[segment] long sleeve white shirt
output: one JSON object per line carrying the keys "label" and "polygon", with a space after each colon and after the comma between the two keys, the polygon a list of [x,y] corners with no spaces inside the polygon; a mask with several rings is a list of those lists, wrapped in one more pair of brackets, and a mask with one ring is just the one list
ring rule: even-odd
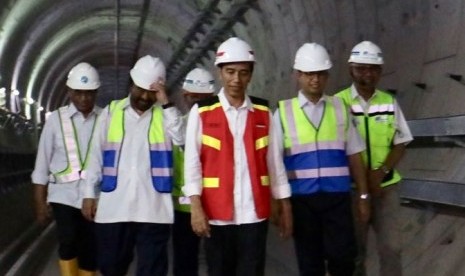
{"label": "long sleeve white shirt", "polygon": [[[157,104],[140,115],[130,106],[128,98],[124,111],[124,126],[125,132],[119,160],[117,178],[117,185],[115,190],[111,192],[99,192],[99,187],[102,177],[102,151],[106,138],[109,119],[107,106],[102,113],[99,119],[91,150],[88,170],[86,180],[86,187],[83,198],[95,198],[99,196],[95,221],[99,223],[130,222],[163,223],[173,223],[173,205],[170,193],[160,193],[155,190],[152,183],[149,151],[148,132],[153,108],[162,108]],[[182,145],[184,141],[184,128],[179,110],[174,107],[163,109],[164,130],[176,145]]]}
{"label": "long sleeve white shirt", "polygon": [[[49,183],[49,175],[63,171],[68,166],[66,147],[65,149],[64,139],[61,128],[61,124],[57,110],[51,114],[46,122],[42,131],[39,143],[34,170],[31,176],[33,184],[48,185],[47,202],[59,203],[81,209],[82,199],[80,195],[84,185],[83,180],[74,181],[65,183]],[[82,113],[78,111],[74,105],[70,104],[68,107],[68,113],[75,126],[78,148],[84,161],[87,152],[94,124],[97,117],[101,110],[99,107],[94,107],[93,111],[85,118]]]}
{"label": "long sleeve white shirt", "polygon": [[[238,108],[231,106],[226,98],[222,89],[218,95],[222,107],[227,119],[230,131],[233,137],[234,142],[233,149],[235,155],[231,157],[234,161],[234,189],[233,193],[234,201],[234,217],[232,221],[210,220],[210,224],[219,225],[252,223],[261,221],[256,215],[247,160],[243,138],[245,130],[246,121],[249,110],[253,110],[251,100],[247,95],[242,106]],[[186,196],[201,195],[202,191],[202,176],[200,156],[202,125],[199,115],[197,104],[192,107],[189,115],[186,132],[185,157],[185,183],[183,190]],[[279,199],[290,197],[291,192],[283,162],[282,154],[279,150],[276,138],[275,128],[270,112],[270,119],[269,142],[267,156],[267,163],[270,179],[270,185],[272,194],[274,198]]]}

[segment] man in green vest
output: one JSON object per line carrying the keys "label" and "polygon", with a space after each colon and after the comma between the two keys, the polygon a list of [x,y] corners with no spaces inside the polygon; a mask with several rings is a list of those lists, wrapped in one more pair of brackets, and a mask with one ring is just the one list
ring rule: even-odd
{"label": "man in green vest", "polygon": [[171,192],[172,188],[172,146],[184,144],[184,130],[179,110],[168,99],[164,84],[166,74],[165,67],[160,58],[147,55],[138,60],[130,71],[131,83],[128,97],[112,101],[103,111],[98,120],[92,145],[83,196],[82,212],[88,220],[94,220],[96,224],[99,269],[102,275],[126,275],[134,256],[137,251],[137,260],[136,275],[166,276],[168,272],[168,243],[174,216]]}
{"label": "man in green vest", "polygon": [[366,238],[369,225],[373,226],[376,236],[377,248],[380,259],[380,276],[394,275],[398,276],[402,275],[401,256],[401,225],[399,219],[400,205],[398,184],[401,178],[395,167],[400,160],[404,153],[406,144],[413,139],[402,112],[393,95],[376,88],[382,74],[383,57],[380,48],[370,41],[363,41],[354,47],[348,61],[353,84],[349,87],[339,92],[335,96],[342,98],[350,108],[357,128],[360,134],[365,140],[367,149],[363,156],[364,161],[367,167],[367,175],[369,190],[371,197],[371,218],[367,224],[356,221],[359,238],[360,261],[357,270],[358,275],[365,275],[364,259],[366,250]]}
{"label": "man in green vest", "polygon": [[316,43],[305,43],[296,53],[294,67],[300,89],[297,97],[279,102],[279,107],[274,116],[275,124],[282,129],[282,135],[278,135],[292,192],[291,198],[294,227],[294,241],[300,275],[324,276],[328,273],[333,276],[352,276],[355,267],[356,243],[351,206],[351,178],[355,181],[357,188],[357,200],[359,216],[365,220],[369,218],[369,204],[367,191],[366,174],[361,154],[365,149],[365,145],[352,123],[351,117],[346,107],[341,99],[323,94],[329,77],[329,70],[332,66],[328,53],[324,47]]}
{"label": "man in green vest", "polygon": [[83,199],[81,192],[84,185],[84,171],[87,167],[88,161],[90,142],[94,133],[97,117],[102,109],[96,105],[97,91],[100,86],[99,74],[95,68],[86,62],[82,62],[71,68],[66,82],[70,104],[62,107],[51,113],[44,126],[39,143],[35,166],[31,177],[34,188],[35,209],[37,221],[41,224],[47,223],[50,218],[49,208],[52,209],[57,228],[60,275],[65,276],[93,276],[97,269],[96,244],[94,232],[95,225],[84,218],[79,210]]}
{"label": "man in green vest", "polygon": [[[173,272],[174,276],[198,276],[198,262],[200,238],[192,231],[191,224],[190,201],[189,197],[186,197],[182,191],[184,184],[184,151],[182,147],[178,146],[173,146],[174,178],[173,194],[174,216],[174,222],[172,230],[173,250]],[[189,110],[197,101],[213,96],[215,90],[214,79],[211,73],[204,69],[200,68],[195,68],[186,75],[182,88],[182,92],[186,106]],[[186,125],[187,123],[187,113],[183,118]]]}

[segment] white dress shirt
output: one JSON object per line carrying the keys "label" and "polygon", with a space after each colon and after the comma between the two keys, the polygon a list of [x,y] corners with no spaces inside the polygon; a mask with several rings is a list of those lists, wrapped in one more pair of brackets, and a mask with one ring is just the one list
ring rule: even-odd
{"label": "white dress shirt", "polygon": [[[394,121],[396,132],[393,140],[393,144],[396,145],[404,143],[408,143],[413,140],[413,137],[404,116],[402,111],[395,98],[394,101],[394,117],[395,123]],[[351,93],[352,99],[358,99],[366,115],[370,106],[370,100],[377,96],[379,90],[375,90],[375,92],[369,100],[365,102],[364,98],[359,95],[356,88],[352,83],[351,89]]]}
{"label": "white dress shirt", "polygon": [[[233,193],[234,201],[234,217],[232,221],[210,220],[210,224],[218,225],[239,224],[253,223],[261,221],[256,214],[249,173],[249,168],[243,139],[248,111],[253,111],[252,103],[250,99],[247,95],[244,102],[239,108],[232,107],[227,99],[222,88],[218,96],[222,107],[227,119],[230,131],[233,137],[234,143],[233,147],[234,153],[234,189]],[[192,107],[189,115],[186,133],[186,138],[185,153],[185,185],[182,189],[186,196],[201,195],[202,191],[202,176],[200,156],[202,125],[198,110],[197,104]],[[290,197],[291,192],[283,162],[282,154],[277,143],[275,130],[270,112],[270,119],[269,142],[267,154],[267,163],[270,179],[271,191],[274,198],[278,199]]]}
{"label": "white dress shirt", "polygon": [[[316,104],[308,100],[302,92],[303,91],[298,91],[298,99],[300,107],[302,108],[307,117],[314,126],[318,127],[321,121],[324,111],[325,103],[329,96],[323,95]],[[349,109],[347,109],[347,115],[349,119],[349,123],[346,135],[346,155],[351,155],[362,152],[366,149],[365,143],[359,134],[357,130],[353,124],[353,120],[351,114],[349,113]],[[282,130],[282,125],[279,110],[274,113],[274,120],[276,127]],[[279,145],[281,152],[284,148],[283,143],[283,135],[282,131],[277,132],[277,137],[280,142]]]}
{"label": "white dress shirt", "polygon": [[[173,223],[173,207],[171,193],[160,193],[155,190],[152,183],[149,151],[148,132],[151,120],[153,107],[162,108],[157,104],[140,115],[131,107],[128,99],[124,109],[124,128],[125,132],[119,159],[116,190],[109,192],[100,192],[99,187],[102,177],[102,150],[106,140],[107,128],[109,122],[108,105],[104,110],[99,118],[97,127],[92,146],[86,180],[86,188],[83,198],[94,198],[99,197],[95,221],[99,223],[132,222],[159,223]],[[179,110],[174,107],[163,109],[164,130],[176,145],[182,145],[184,141],[184,128]]]}
{"label": "white dress shirt", "polygon": [[[65,143],[61,128],[61,122],[58,114],[58,110],[55,110],[46,121],[40,137],[34,171],[31,176],[33,184],[48,185],[47,202],[59,203],[81,209],[82,203],[82,198],[80,195],[84,185],[84,181],[82,180],[64,183],[49,183],[49,175],[63,171],[68,165]],[[88,148],[94,123],[101,110],[99,107],[94,107],[93,111],[85,118],[82,113],[78,111],[74,105],[71,103],[68,107],[68,113],[74,124],[77,138],[78,147],[81,156],[84,161]]]}

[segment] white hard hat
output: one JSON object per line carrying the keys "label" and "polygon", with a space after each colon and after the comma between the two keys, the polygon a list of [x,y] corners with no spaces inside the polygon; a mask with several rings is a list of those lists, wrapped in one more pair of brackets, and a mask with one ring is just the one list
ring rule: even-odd
{"label": "white hard hat", "polygon": [[215,90],[214,79],[211,73],[204,69],[200,68],[195,68],[188,73],[185,78],[183,85],[183,89],[189,92],[194,93],[213,93]]}
{"label": "white hard hat", "polygon": [[381,49],[375,44],[369,41],[363,41],[358,44],[352,49],[350,57],[348,61],[349,63],[354,62],[352,63],[370,64],[381,65],[384,63]]}
{"label": "white hard hat", "polygon": [[254,53],[249,44],[242,40],[236,37],[231,37],[222,43],[219,47],[216,53],[216,57],[215,64],[216,65],[223,63],[240,62],[255,62]]}
{"label": "white hard hat", "polygon": [[96,69],[88,63],[82,62],[73,67],[70,71],[68,75],[66,84],[69,88],[77,90],[97,90],[100,86],[100,82],[99,75]]}
{"label": "white hard hat", "polygon": [[316,43],[305,43],[300,47],[296,53],[294,65],[294,69],[304,72],[312,72],[328,70],[332,67],[332,63],[330,59],[329,55],[326,49],[322,46]]}
{"label": "white hard hat", "polygon": [[165,80],[166,71],[163,62],[159,58],[150,56],[151,55],[146,55],[138,60],[130,72],[130,75],[135,85],[144,89],[149,90],[154,90],[150,89],[150,85],[155,82],[159,80]]}

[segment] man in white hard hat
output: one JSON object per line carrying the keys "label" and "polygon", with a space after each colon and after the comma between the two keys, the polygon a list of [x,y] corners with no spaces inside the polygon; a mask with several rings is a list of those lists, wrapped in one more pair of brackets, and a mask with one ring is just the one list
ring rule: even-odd
{"label": "man in white hard hat", "polygon": [[[175,210],[175,218],[172,230],[173,250],[173,274],[176,276],[194,276],[198,275],[198,262],[200,238],[192,230],[191,224],[190,203],[190,199],[183,194],[182,189],[184,185],[184,150],[176,145],[173,149],[174,175],[173,202]],[[194,68],[185,77],[182,88],[182,92],[186,106],[190,109],[198,101],[211,97],[215,91],[214,78],[210,72],[202,68]],[[183,118],[187,124],[187,115],[183,116]]]}
{"label": "man in white hard hat", "polygon": [[353,84],[349,87],[336,94],[348,105],[355,119],[357,129],[366,142],[367,150],[363,155],[365,164],[368,168],[367,173],[369,191],[371,196],[372,217],[368,224],[358,222],[359,237],[361,244],[359,275],[365,275],[364,259],[366,250],[366,237],[368,229],[368,225],[372,225],[376,235],[377,247],[380,258],[380,275],[402,275],[401,256],[401,224],[399,220],[400,204],[398,184],[401,178],[395,167],[400,160],[404,153],[406,144],[413,139],[411,133],[401,110],[394,96],[376,88],[381,76],[384,61],[381,49],[375,44],[369,41],[363,41],[353,48],[348,62]]}
{"label": "man in white hard hat", "polygon": [[37,221],[42,224],[46,223],[50,217],[49,206],[51,206],[57,227],[60,259],[59,263],[61,275],[65,276],[86,275],[94,275],[97,267],[96,252],[96,246],[94,234],[94,224],[83,217],[80,211],[82,196],[80,192],[83,188],[84,182],[84,171],[88,165],[89,146],[94,130],[97,117],[101,109],[95,105],[97,93],[100,83],[98,72],[89,64],[84,62],[76,65],[70,71],[66,82],[70,104],[52,112],[45,124],[40,138],[35,167],[32,176],[32,182],[34,186],[34,196]]}
{"label": "man in white hard hat", "polygon": [[137,275],[166,275],[168,267],[167,254],[167,245],[173,220],[173,207],[171,195],[172,185],[172,143],[179,145],[184,143],[183,126],[179,110],[169,103],[164,87],[165,67],[162,61],[158,58],[147,55],[139,59],[130,72],[132,82],[128,98],[113,101],[104,109],[99,119],[92,145],[86,181],[82,211],[85,217],[96,222],[99,268],[103,275],[126,275],[129,266],[133,259],[134,247],[137,253]]}
{"label": "man in white hard hat", "polygon": [[369,215],[369,206],[365,173],[361,155],[366,147],[352,123],[349,113],[342,100],[323,94],[329,77],[329,69],[333,66],[325,48],[317,43],[305,43],[297,51],[294,65],[300,89],[297,97],[279,102],[279,106],[274,116],[275,124],[284,131],[278,136],[284,156],[284,161],[292,191],[291,201],[293,214],[295,247],[300,275],[324,276],[328,273],[333,276],[351,276],[355,267],[356,246],[351,207],[351,178],[356,181],[358,196],[358,211],[361,217],[367,220]]}
{"label": "man in white hard hat", "polygon": [[223,85],[218,95],[195,104],[190,111],[186,133],[185,158],[185,185],[183,190],[191,201],[192,226],[194,233],[205,238],[206,254],[209,275],[264,275],[264,270],[267,232],[270,213],[270,200],[272,196],[278,200],[282,211],[280,232],[283,237],[289,236],[292,230],[289,199],[290,188],[275,137],[276,131],[272,123],[271,113],[265,100],[247,95],[247,88],[251,80],[255,61],[254,53],[248,44],[239,38],[233,37],[222,43],[217,50],[215,64],[218,68],[218,73]]}

